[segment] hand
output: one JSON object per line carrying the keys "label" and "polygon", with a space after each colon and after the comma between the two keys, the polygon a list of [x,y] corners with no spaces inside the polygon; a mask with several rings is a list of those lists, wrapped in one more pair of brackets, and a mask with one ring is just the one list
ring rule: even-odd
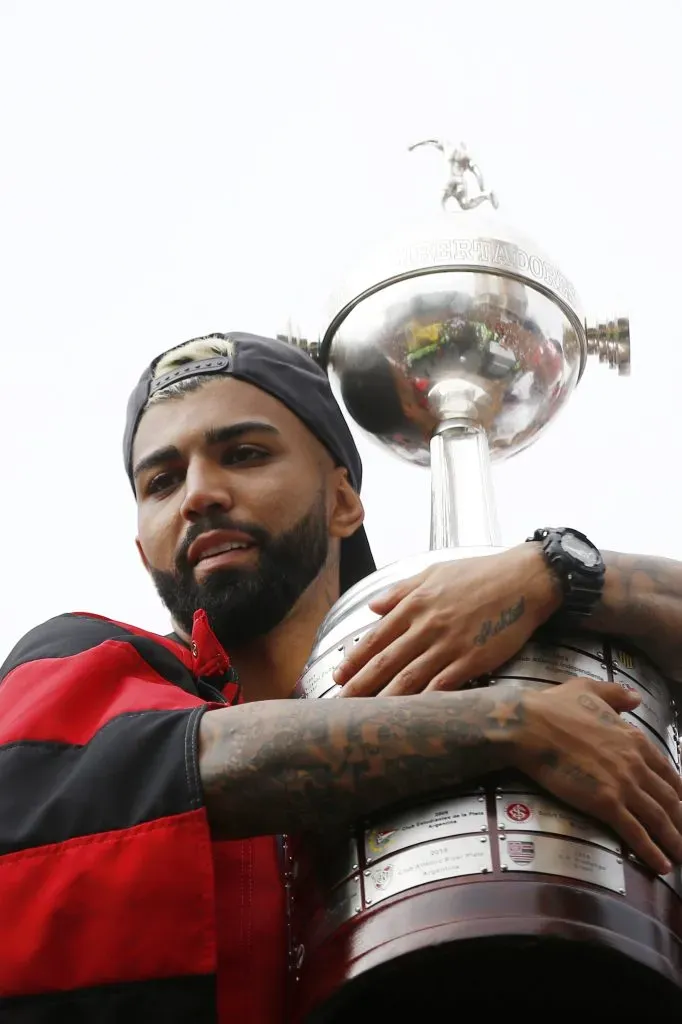
{"label": "hand", "polygon": [[656,873],[666,873],[672,869],[661,847],[678,863],[682,862],[682,780],[669,762],[640,731],[622,720],[617,712],[632,711],[640,701],[638,696],[616,684],[575,679],[563,684],[550,686],[545,691],[524,691],[525,720],[514,759],[515,765],[561,800],[609,825],[640,859],[647,863]]}
{"label": "hand", "polygon": [[428,690],[452,690],[488,672],[492,672],[519,651],[533,633],[560,606],[561,594],[537,545],[525,543],[502,554],[441,563],[400,584],[370,603],[370,609],[384,617],[334,672],[334,680],[343,687],[342,696],[403,695]]}

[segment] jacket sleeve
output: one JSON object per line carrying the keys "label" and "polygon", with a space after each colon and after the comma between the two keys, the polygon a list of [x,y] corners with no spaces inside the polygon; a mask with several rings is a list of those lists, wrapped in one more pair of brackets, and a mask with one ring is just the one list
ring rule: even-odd
{"label": "jacket sleeve", "polygon": [[190,673],[166,647],[122,625],[83,616],[63,615],[49,621],[22,638],[0,670],[0,972],[0,998],[79,990],[106,984],[185,976],[209,976],[216,966],[212,852],[198,769],[197,739],[200,717],[208,706],[196,693]]}

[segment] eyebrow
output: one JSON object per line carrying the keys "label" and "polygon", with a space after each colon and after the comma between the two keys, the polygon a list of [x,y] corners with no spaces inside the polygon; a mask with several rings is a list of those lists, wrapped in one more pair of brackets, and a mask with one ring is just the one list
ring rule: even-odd
{"label": "eyebrow", "polygon": [[[277,428],[270,424],[259,421],[244,421],[239,423],[228,426],[212,428],[205,432],[204,437],[205,442],[208,446],[212,446],[232,441],[246,434],[255,432],[279,435]],[[156,450],[139,460],[134,469],[134,478],[136,479],[143,473],[167,463],[181,458],[180,450],[176,446],[170,445]]]}

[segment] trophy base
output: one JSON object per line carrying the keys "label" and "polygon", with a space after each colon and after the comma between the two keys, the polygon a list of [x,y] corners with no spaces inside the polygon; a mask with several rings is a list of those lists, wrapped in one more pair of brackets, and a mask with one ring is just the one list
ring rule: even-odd
{"label": "trophy base", "polygon": [[682,1010],[682,990],[660,971],[632,959],[631,950],[624,954],[585,939],[581,942],[546,935],[533,937],[510,935],[498,938],[476,939],[438,946],[403,955],[347,983],[324,1006],[305,1017],[305,1024],[376,1024],[377,1020],[441,1021],[455,1014],[462,1019],[492,1020],[501,1018],[510,1024],[522,1024],[560,1014],[563,1019],[575,1019],[576,1013],[589,1020],[648,1020],[654,1013],[657,1019],[675,1018]]}
{"label": "trophy base", "polygon": [[[622,849],[617,836],[550,797],[519,773],[490,776],[479,789],[443,795],[428,804],[413,805],[361,825],[352,840],[328,837],[321,843],[287,839],[290,866],[290,921],[297,969],[292,979],[295,1024],[375,1023],[377,1010],[415,1010],[439,1019],[446,1010],[503,1011],[506,1019],[528,1022],[530,1012],[546,1013],[550,1007],[619,1015],[656,1006],[682,1012],[682,887],[679,870],[664,878],[656,877]],[[398,852],[379,849],[383,836],[387,847],[393,842]],[[433,838],[433,833],[451,832],[448,838]]]}

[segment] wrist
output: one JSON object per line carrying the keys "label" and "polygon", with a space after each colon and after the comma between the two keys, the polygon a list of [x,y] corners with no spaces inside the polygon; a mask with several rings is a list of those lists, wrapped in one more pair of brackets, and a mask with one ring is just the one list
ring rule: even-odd
{"label": "wrist", "polygon": [[568,615],[588,618],[600,600],[604,587],[605,567],[601,552],[586,536],[573,528],[563,527],[559,528],[539,528],[526,542],[532,544],[539,544],[546,564],[561,588],[561,600],[560,607],[562,618]]}
{"label": "wrist", "polygon": [[548,620],[560,610],[563,602],[563,590],[560,582],[545,558],[540,542],[526,542],[513,550],[522,574],[523,583],[527,605],[534,616],[537,628]]}
{"label": "wrist", "polygon": [[518,689],[523,707],[522,719],[515,733],[514,741],[510,749],[510,767],[519,771],[526,772],[535,757],[539,755],[547,756],[547,737],[548,731],[547,714],[553,703],[549,693],[556,693],[557,687],[552,684],[537,687],[525,686],[521,684]]}
{"label": "wrist", "polygon": [[487,727],[485,734],[486,742],[494,752],[492,759],[497,769],[513,768],[518,769],[522,767],[524,753],[528,747],[528,736],[533,730],[532,723],[536,715],[534,699],[539,695],[531,689],[511,683],[498,683],[488,688],[487,693],[492,699],[492,705],[486,717]]}

